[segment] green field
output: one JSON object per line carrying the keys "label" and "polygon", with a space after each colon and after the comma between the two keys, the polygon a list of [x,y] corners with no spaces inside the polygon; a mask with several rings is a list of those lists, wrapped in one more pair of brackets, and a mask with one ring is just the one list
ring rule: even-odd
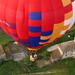
{"label": "green field", "polygon": [[0,64],[0,75],[75,75],[75,59],[71,58],[67,59],[65,59],[54,63],[50,65],[48,65],[42,68],[37,68],[39,67],[35,66],[34,62],[33,64],[31,63],[26,64],[26,62],[24,63],[20,62],[10,61],[4,62]]}

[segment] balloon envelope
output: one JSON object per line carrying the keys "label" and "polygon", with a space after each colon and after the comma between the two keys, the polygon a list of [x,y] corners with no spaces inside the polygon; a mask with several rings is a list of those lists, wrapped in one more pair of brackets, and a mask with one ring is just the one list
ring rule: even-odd
{"label": "balloon envelope", "polygon": [[47,44],[49,44],[53,42],[55,40],[56,40],[64,34],[65,34],[65,32],[71,28],[74,22],[74,14],[73,14],[75,11],[73,10],[75,6],[74,7],[74,3],[72,3],[72,0],[0,0],[0,26],[4,31],[7,35],[11,36],[15,41],[17,41],[23,45],[25,45],[29,50],[33,50],[33,51],[38,49]]}

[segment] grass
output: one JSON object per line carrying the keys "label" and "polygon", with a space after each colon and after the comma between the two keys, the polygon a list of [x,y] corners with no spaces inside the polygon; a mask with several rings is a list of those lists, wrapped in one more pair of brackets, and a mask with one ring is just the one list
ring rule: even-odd
{"label": "grass", "polygon": [[[43,75],[75,75],[75,59],[71,58],[66,59],[62,60],[61,60],[50,65],[48,65],[44,67],[37,70],[36,69],[37,74],[40,73],[43,73]],[[34,74],[35,75],[36,75],[36,73]],[[40,75],[42,74],[38,74]]]}
{"label": "grass", "polygon": [[22,65],[17,62],[11,61],[6,61],[8,62],[3,62],[0,66],[0,75],[17,75],[25,72],[23,67],[21,66]]}
{"label": "grass", "polygon": [[[28,64],[24,64],[20,62],[10,61],[4,62],[1,64],[0,65],[0,75],[23,75],[21,74],[30,75],[75,75],[75,59],[73,58],[69,58],[67,59],[61,60],[50,65],[44,66],[46,67],[38,68],[37,65],[34,69],[35,64],[33,62],[33,65]],[[29,72],[26,71],[28,71],[27,68],[29,68]],[[30,69],[31,67],[32,69],[33,70]]]}
{"label": "grass", "polygon": [[6,35],[3,31],[0,30],[0,44],[4,45],[3,46],[12,41],[12,39]]}

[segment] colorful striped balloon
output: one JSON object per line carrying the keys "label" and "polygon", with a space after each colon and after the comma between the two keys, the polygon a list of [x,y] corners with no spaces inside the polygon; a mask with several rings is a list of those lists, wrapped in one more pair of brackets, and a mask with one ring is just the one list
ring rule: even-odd
{"label": "colorful striped balloon", "polygon": [[14,40],[19,42],[21,44],[25,46],[31,51],[36,51],[43,46],[51,43],[55,40],[59,38],[64,34],[65,34],[65,32],[71,28],[75,20],[74,21],[75,17],[75,1],[72,2],[72,0],[0,0],[0,26],[7,35],[11,36]]}

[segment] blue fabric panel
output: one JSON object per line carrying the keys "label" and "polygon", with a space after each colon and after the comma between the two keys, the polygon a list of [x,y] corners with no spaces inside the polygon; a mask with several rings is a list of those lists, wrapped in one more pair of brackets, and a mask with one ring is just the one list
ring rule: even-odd
{"label": "blue fabric panel", "polygon": [[30,43],[32,47],[34,47],[39,46],[40,38],[41,37],[30,37]]}
{"label": "blue fabric panel", "polygon": [[43,36],[47,36],[52,34],[52,31],[47,31],[49,32],[42,32],[41,36],[42,35]]}
{"label": "blue fabric panel", "polygon": [[30,32],[41,32],[41,27],[38,27],[30,26],[29,29]]}
{"label": "blue fabric panel", "polygon": [[31,12],[29,15],[29,19],[32,20],[41,20],[41,12]]}

